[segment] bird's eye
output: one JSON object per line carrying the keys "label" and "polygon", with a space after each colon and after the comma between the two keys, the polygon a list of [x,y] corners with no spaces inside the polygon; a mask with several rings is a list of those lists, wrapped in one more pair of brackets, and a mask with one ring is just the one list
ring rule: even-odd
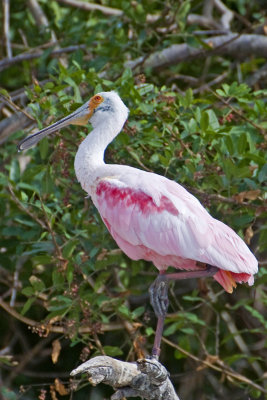
{"label": "bird's eye", "polygon": [[97,102],[102,102],[103,98],[102,100],[102,96],[98,95],[96,95],[95,97],[94,95],[94,100]]}

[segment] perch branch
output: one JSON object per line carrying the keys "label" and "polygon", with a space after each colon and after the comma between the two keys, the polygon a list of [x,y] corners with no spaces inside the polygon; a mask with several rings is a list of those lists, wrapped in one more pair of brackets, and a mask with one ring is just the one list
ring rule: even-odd
{"label": "perch branch", "polygon": [[96,385],[102,382],[113,387],[116,391],[111,398],[113,400],[119,400],[128,397],[141,397],[148,400],[179,400],[179,399],[168,376],[170,376],[164,366],[155,359],[140,359],[135,363],[131,363],[117,360],[107,356],[98,356],[84,363],[71,372],[71,376],[86,372],[89,376],[89,381],[92,385]]}

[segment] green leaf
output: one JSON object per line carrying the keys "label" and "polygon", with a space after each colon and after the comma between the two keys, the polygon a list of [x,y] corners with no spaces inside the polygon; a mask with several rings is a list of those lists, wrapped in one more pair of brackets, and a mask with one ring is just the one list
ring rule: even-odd
{"label": "green leaf", "polygon": [[208,129],[209,125],[209,114],[205,111],[204,111],[201,116],[200,122],[200,126],[202,131],[206,131]]}
{"label": "green leaf", "polygon": [[72,254],[76,247],[78,243],[77,240],[70,240],[64,247],[62,253],[62,254],[64,258],[68,258],[71,257]]}
{"label": "green leaf", "polygon": [[145,307],[143,306],[141,306],[137,308],[132,312],[132,318],[135,319],[139,318],[144,312],[145,311]]}
{"label": "green leaf", "polygon": [[103,346],[104,353],[109,356],[113,357],[122,355],[123,353],[121,349],[119,347],[115,346],[111,346],[105,345],[107,346]]}
{"label": "green leaf", "polygon": [[23,307],[21,313],[23,315],[27,314],[26,313],[30,308],[34,302],[35,301],[35,297],[30,297],[26,302]]}

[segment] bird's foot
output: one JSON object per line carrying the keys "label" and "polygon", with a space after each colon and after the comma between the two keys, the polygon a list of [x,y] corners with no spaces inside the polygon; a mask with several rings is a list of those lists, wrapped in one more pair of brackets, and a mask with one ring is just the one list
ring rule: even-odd
{"label": "bird's foot", "polygon": [[166,314],[168,309],[169,304],[168,295],[168,281],[166,278],[167,275],[163,274],[159,274],[158,276],[152,284],[149,289],[150,298],[150,302],[157,317],[165,317]]}

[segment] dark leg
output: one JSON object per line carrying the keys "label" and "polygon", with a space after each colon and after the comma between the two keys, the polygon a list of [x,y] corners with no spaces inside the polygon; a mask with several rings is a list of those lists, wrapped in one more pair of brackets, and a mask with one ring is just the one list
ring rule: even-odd
{"label": "dark leg", "polygon": [[169,274],[165,274],[161,272],[152,284],[149,289],[150,297],[150,301],[156,315],[158,319],[157,324],[153,348],[152,351],[152,357],[159,358],[160,352],[160,346],[164,324],[164,322],[167,312],[169,303],[168,296],[168,287],[169,281],[187,279],[204,277],[213,276],[218,270],[218,268],[208,265],[207,265],[206,269],[191,271],[186,271],[175,273]]}

